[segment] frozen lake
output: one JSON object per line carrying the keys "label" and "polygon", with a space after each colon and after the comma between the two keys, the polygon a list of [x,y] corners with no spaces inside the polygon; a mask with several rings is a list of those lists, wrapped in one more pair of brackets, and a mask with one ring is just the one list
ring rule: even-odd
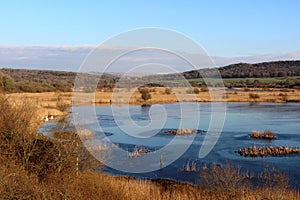
{"label": "frozen lake", "polygon": [[[256,144],[257,146],[272,145],[287,145],[296,147],[300,147],[300,104],[292,103],[285,103],[283,104],[273,103],[178,103],[177,104],[155,105],[143,107],[137,105],[125,106],[120,105],[104,106],[83,106],[74,108],[73,112],[79,113],[81,119],[81,123],[95,132],[99,141],[104,140],[114,145],[125,152],[132,152],[135,146],[142,146],[150,151],[154,155],[146,154],[141,158],[129,158],[125,155],[117,155],[119,151],[112,150],[111,155],[110,162],[117,162],[116,167],[106,167],[105,172],[117,175],[128,175],[137,177],[156,178],[167,178],[197,183],[198,177],[197,172],[187,172],[183,171],[186,165],[189,161],[195,163],[199,166],[215,164],[223,165],[227,162],[253,173],[257,173],[266,167],[274,167],[279,170],[289,173],[295,186],[299,187],[300,183],[300,170],[298,170],[300,163],[300,156],[274,157],[255,158],[243,157],[234,152],[240,148],[247,147]],[[199,151],[204,141],[207,134],[202,131],[208,131],[211,118],[221,115],[226,107],[226,112],[224,126],[216,143],[208,154],[204,158],[199,158]],[[277,134],[278,138],[272,141],[264,140],[257,140],[247,137],[254,130],[265,130],[269,129]],[[176,136],[176,141],[174,136],[165,134],[166,129],[193,128],[197,129],[197,133],[193,136]],[[130,171],[132,166],[138,166],[142,168],[133,173]],[[162,154],[163,168],[159,169],[160,163],[160,156]],[[164,151],[158,151],[169,145],[173,147]],[[170,165],[164,166],[169,161]],[[125,165],[125,170],[120,170]],[[175,156],[174,152],[180,154]],[[94,118],[89,116],[94,114]],[[158,170],[151,171],[154,168]]]}

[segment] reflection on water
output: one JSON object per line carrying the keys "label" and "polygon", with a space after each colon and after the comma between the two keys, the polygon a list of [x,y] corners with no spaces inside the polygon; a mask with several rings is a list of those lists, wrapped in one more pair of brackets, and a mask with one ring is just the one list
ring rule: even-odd
{"label": "reflection on water", "polygon": [[[279,104],[275,103],[227,103],[226,119],[222,133],[217,143],[211,152],[204,158],[200,160],[198,157],[199,151],[205,136],[198,131],[198,133],[189,149],[175,162],[169,166],[155,172],[140,174],[128,174],[139,177],[149,177],[153,178],[160,177],[189,181],[195,183],[198,178],[197,173],[185,173],[180,170],[189,160],[193,160],[198,163],[203,164],[217,163],[222,164],[229,162],[235,165],[239,165],[245,170],[252,172],[258,172],[265,167],[272,166],[279,170],[287,172],[293,177],[294,185],[299,187],[300,173],[297,169],[300,164],[300,156],[284,157],[244,158],[234,152],[240,148],[247,147],[255,144],[259,146],[270,145],[279,145],[300,146],[300,104],[292,103]],[[146,147],[153,151],[167,145],[172,139],[171,135],[162,134],[162,130],[155,130],[157,134],[147,138],[134,137],[123,132],[117,125],[113,118],[117,115],[119,120],[118,125],[130,125],[131,120],[140,126],[146,126],[150,123],[161,123],[161,109],[155,109],[155,106],[130,106],[129,110],[131,119],[125,116],[121,106],[115,106],[113,116],[111,106],[95,106],[98,122],[87,123],[87,126],[97,132],[97,123],[101,126],[102,131],[109,133],[108,137],[111,142],[127,150],[133,149],[135,145]],[[195,103],[180,103],[176,104],[158,105],[163,106],[167,115],[167,119],[164,124],[163,129],[176,129],[181,119],[181,114],[180,105],[184,105],[185,112],[188,113],[187,117],[187,121],[191,121],[196,117],[194,107]],[[210,103],[199,103],[200,117],[200,122],[197,130],[208,130],[212,110]],[[265,130],[270,129],[277,134],[278,139],[273,141],[263,140],[255,140],[248,137],[248,134],[255,130]],[[126,173],[107,168],[106,172],[117,174],[124,174]],[[214,106],[221,106],[221,103],[215,103]],[[183,135],[182,142],[184,143],[185,137]],[[85,107],[81,107],[78,109],[85,109]],[[152,162],[159,162],[159,159]],[[148,133],[139,133],[142,135]]]}

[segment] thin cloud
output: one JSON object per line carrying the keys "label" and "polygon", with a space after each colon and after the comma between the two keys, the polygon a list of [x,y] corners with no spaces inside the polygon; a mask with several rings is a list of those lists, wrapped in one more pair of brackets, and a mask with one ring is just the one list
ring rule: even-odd
{"label": "thin cloud", "polygon": [[[47,69],[56,70],[77,71],[85,59],[96,47],[92,45],[84,45],[82,46],[0,46],[0,67],[22,68],[33,69]],[[188,66],[188,64],[172,54],[167,53],[163,53],[160,51],[149,51],[141,51],[135,54],[131,53],[125,56],[112,68],[109,70],[116,72],[125,72],[132,67],[148,63],[162,63],[167,65],[177,71],[186,71],[194,69],[192,66]],[[273,54],[269,54],[237,57],[226,57],[212,56],[211,59],[214,62],[210,62],[207,56],[193,54],[179,53],[184,57],[194,60],[201,60],[197,67],[201,68],[219,66],[225,66],[230,64],[243,62],[246,63],[253,63],[282,60],[300,60],[300,51],[293,51],[293,52]],[[105,46],[98,52],[105,56],[115,55],[116,51],[122,52],[127,49],[129,50],[133,48],[125,47]]]}

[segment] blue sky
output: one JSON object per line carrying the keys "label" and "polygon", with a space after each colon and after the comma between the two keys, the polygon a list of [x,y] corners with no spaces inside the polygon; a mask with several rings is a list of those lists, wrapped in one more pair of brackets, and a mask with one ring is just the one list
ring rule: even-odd
{"label": "blue sky", "polygon": [[300,0],[244,0],[204,1],[164,0],[140,1],[136,0],[116,1],[75,1],[47,0],[41,1],[35,0],[1,0],[0,5],[0,46],[41,46],[64,45],[97,45],[114,35],[129,30],[142,27],[158,27],[176,30],[193,39],[204,47],[210,55],[230,57],[264,54],[283,53],[300,50]]}

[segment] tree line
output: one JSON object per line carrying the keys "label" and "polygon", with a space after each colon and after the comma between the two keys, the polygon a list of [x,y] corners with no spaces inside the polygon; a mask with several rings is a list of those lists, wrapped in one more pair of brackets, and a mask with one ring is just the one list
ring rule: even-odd
{"label": "tree line", "polygon": [[[225,86],[230,87],[269,87],[300,88],[300,61],[274,61],[272,62],[265,62],[253,64],[241,63],[233,64],[223,67],[219,67],[218,71],[209,68],[190,71],[176,74],[154,75],[142,77],[129,78],[122,80],[122,84],[118,84],[118,87],[125,87],[129,88],[143,85],[146,82],[150,86],[162,86],[167,85],[176,87],[185,86],[187,82],[180,81],[183,77],[188,80],[191,85],[196,87],[201,86],[205,86],[205,82],[194,79],[201,79],[204,73],[206,77],[214,78],[223,77]],[[47,70],[36,70],[20,69],[2,68],[0,71],[0,91],[8,93],[17,92],[51,92],[55,91],[68,92],[72,91],[74,87],[74,82],[78,73],[74,72],[55,71]],[[81,73],[80,79],[86,87],[82,90],[88,92],[97,89],[106,88],[111,89],[115,87],[120,77],[103,74],[105,75],[97,74]],[[261,78],[281,78],[280,80],[272,81],[264,81],[259,79]],[[236,80],[227,82],[226,80],[230,78]],[[94,86],[96,82],[98,87]]]}
{"label": "tree line", "polygon": [[[219,67],[218,70],[222,78],[264,78],[277,77],[296,76],[300,76],[300,61],[281,61],[265,62],[253,64],[243,63],[232,64],[224,67]],[[184,72],[183,75],[185,78],[190,79],[201,78],[203,73],[208,77],[217,77],[216,71],[212,69],[203,69]]]}
{"label": "tree line", "polygon": [[[74,86],[74,82],[78,73],[74,72],[57,71],[45,70],[34,70],[22,69],[2,68],[0,71],[0,91],[8,93],[17,92],[52,92],[56,91],[67,92],[71,92]],[[110,77],[105,75],[95,74],[82,73],[81,78],[83,80],[94,80],[95,78],[99,79],[98,86],[96,87],[108,87],[112,88],[115,83],[115,77]],[[91,85],[87,87],[92,87]]]}

